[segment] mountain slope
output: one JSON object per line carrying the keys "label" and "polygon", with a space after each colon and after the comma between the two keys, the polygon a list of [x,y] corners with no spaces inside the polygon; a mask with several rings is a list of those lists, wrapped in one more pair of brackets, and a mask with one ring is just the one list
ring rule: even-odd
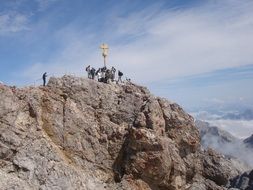
{"label": "mountain slope", "polygon": [[247,147],[252,149],[253,151],[253,133],[251,136],[247,138],[243,141],[244,143]]}
{"label": "mountain slope", "polygon": [[235,137],[228,132],[221,129],[215,126],[212,126],[207,122],[196,120],[195,123],[200,132],[201,141],[201,145],[206,149],[207,148],[211,148],[229,157],[231,157],[239,159],[239,160],[247,165],[248,166],[244,166],[249,169],[253,168],[253,159],[252,161],[253,153],[252,148],[250,148],[250,138],[247,139],[243,141]]}
{"label": "mountain slope", "polygon": [[237,176],[230,180],[228,184],[227,185],[228,189],[239,190],[252,190],[253,188],[253,169],[252,171],[248,171],[243,173],[243,174]]}
{"label": "mountain slope", "polygon": [[154,97],[146,88],[131,84],[121,85],[99,83],[92,80],[68,76],[60,78],[51,78],[47,87],[27,87],[21,89],[0,85],[0,186],[4,189],[89,189],[178,189],[223,189],[229,178],[237,175],[242,171],[231,161],[211,150],[201,151],[199,133],[194,124],[194,119],[178,105],[161,98]]}
{"label": "mountain slope", "polygon": [[202,120],[197,120],[195,121],[196,127],[200,130],[201,142],[202,140],[202,145],[206,147],[213,143],[211,142],[215,137],[215,144],[216,142],[218,147],[221,144],[231,143],[235,143],[239,142],[239,139],[238,139],[228,132],[218,128],[219,127],[213,126],[209,126],[211,125],[207,122],[201,121]]}

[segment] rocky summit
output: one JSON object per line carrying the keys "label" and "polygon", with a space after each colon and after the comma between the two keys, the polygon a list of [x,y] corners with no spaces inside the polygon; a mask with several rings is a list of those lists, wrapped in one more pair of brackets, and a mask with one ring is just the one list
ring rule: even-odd
{"label": "rocky summit", "polygon": [[19,88],[11,87],[0,84],[0,190],[98,190],[103,189],[122,190],[178,190],[182,189],[197,190],[220,190],[224,189],[229,180],[241,173],[242,169],[234,160],[228,159],[212,150],[201,150],[199,133],[194,123],[194,119],[178,105],[165,99],[153,96],[146,88],[130,83],[121,85],[100,83],[92,80],[70,76],[64,76],[60,78],[51,78],[46,87],[31,87]]}

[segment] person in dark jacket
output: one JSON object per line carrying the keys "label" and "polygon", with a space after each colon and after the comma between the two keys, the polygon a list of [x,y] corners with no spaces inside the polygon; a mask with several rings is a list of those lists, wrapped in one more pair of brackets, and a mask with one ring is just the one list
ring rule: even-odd
{"label": "person in dark jacket", "polygon": [[93,79],[94,81],[96,72],[95,68],[91,67],[93,68],[90,70],[91,75],[91,79]]}
{"label": "person in dark jacket", "polygon": [[91,79],[92,78],[91,75],[91,68],[89,64],[85,69],[86,70],[88,74],[88,78]]}
{"label": "person in dark jacket", "polygon": [[46,84],[46,82],[47,72],[45,72],[42,77],[43,81],[43,86],[47,85]]}
{"label": "person in dark jacket", "polygon": [[119,69],[118,74],[118,81],[116,82],[119,82],[119,80],[122,84],[122,79],[121,79],[123,75],[123,74]]}
{"label": "person in dark jacket", "polygon": [[116,70],[113,66],[111,69],[111,80],[114,81],[115,81],[115,76]]}

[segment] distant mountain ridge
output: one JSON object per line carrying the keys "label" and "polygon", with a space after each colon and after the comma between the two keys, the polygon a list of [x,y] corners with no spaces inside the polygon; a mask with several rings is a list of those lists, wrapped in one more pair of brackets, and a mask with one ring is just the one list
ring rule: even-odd
{"label": "distant mountain ridge", "polygon": [[253,135],[243,141],[243,140],[237,138],[228,132],[219,128],[220,127],[212,126],[207,122],[199,120],[196,120],[195,123],[200,132],[201,141],[201,145],[202,145],[204,149],[211,148],[227,156],[237,158],[249,165],[253,167]]}
{"label": "distant mountain ridge", "polygon": [[207,122],[199,120],[196,120],[195,123],[197,127],[200,131],[200,135],[202,140],[202,145],[208,145],[208,143],[204,140],[209,140],[204,137],[208,136],[213,137],[218,137],[218,142],[223,143],[234,143],[239,141],[240,140],[228,132],[219,128],[215,126],[212,126]]}
{"label": "distant mountain ridge", "polygon": [[191,113],[196,119],[201,120],[242,120],[249,121],[253,120],[253,109],[245,109],[241,110],[236,110],[232,111],[224,110],[216,111],[210,110],[208,111],[206,110],[194,112]]}
{"label": "distant mountain ridge", "polygon": [[243,141],[245,145],[249,148],[252,148],[253,150],[253,133],[251,136],[247,138]]}
{"label": "distant mountain ridge", "polygon": [[253,110],[249,109],[246,110],[242,112],[236,113],[229,113],[223,116],[222,119],[226,119],[239,120],[253,120]]}

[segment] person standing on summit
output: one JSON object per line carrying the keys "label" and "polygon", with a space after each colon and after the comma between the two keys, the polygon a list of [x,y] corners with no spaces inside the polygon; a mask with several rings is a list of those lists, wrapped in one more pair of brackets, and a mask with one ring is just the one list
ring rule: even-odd
{"label": "person standing on summit", "polygon": [[121,82],[122,84],[122,78],[123,74],[119,69],[118,71],[118,79],[117,83]]}
{"label": "person standing on summit", "polygon": [[46,84],[46,82],[47,72],[45,72],[42,77],[43,81],[43,86],[47,85]]}
{"label": "person standing on summit", "polygon": [[92,78],[91,73],[91,68],[89,64],[85,69],[86,70],[88,74],[88,78],[91,79]]}

